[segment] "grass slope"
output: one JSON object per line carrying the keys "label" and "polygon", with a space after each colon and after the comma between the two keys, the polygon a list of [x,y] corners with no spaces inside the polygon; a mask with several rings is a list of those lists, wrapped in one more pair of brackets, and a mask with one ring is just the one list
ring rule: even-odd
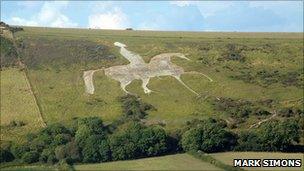
{"label": "grass slope", "polygon": [[[258,72],[262,69],[277,70],[282,73],[289,71],[298,71],[302,69],[303,60],[302,33],[213,33],[191,32],[166,32],[132,31],[96,30],[76,29],[36,28],[26,27],[25,31],[17,33],[16,38],[23,41],[24,49],[21,58],[28,67],[29,71],[29,77],[47,123],[60,122],[64,123],[74,117],[99,116],[105,121],[114,121],[121,113],[120,102],[116,99],[123,94],[118,82],[108,78],[101,72],[94,74],[95,94],[90,96],[84,93],[84,85],[82,77],[83,70],[127,64],[126,60],[119,54],[119,49],[112,44],[116,41],[122,42],[128,45],[128,49],[140,54],[147,63],[156,54],[168,52],[179,52],[187,54],[191,61],[185,61],[181,59],[173,59],[174,63],[183,67],[188,71],[197,71],[207,74],[216,81],[210,83],[205,77],[190,75],[183,75],[182,78],[186,84],[201,94],[200,99],[190,92],[173,78],[169,77],[153,78],[147,86],[156,92],[149,95],[144,94],[139,81],[135,81],[127,87],[128,90],[137,94],[145,101],[155,106],[158,110],[149,112],[148,119],[152,121],[161,121],[166,123],[166,129],[172,130],[178,128],[188,120],[195,118],[202,118],[211,116],[225,119],[229,117],[222,112],[214,110],[212,104],[203,97],[227,97],[239,99],[259,100],[264,99],[274,99],[282,103],[289,100],[302,99],[303,89],[295,86],[284,86],[278,82],[267,86],[261,86],[256,83],[247,83],[241,80],[231,78],[231,76],[238,75],[242,71]],[[221,59],[228,44],[234,44],[239,48],[243,49],[241,53],[246,58],[245,62]],[[248,123],[244,123],[244,128],[258,121],[257,116],[250,116]]]}
{"label": "grass slope", "polygon": [[[12,68],[10,69],[5,69],[1,71],[1,132],[1,140],[13,140],[22,141],[25,135],[30,132],[34,132],[42,127],[41,117],[40,119],[39,111],[35,102],[33,94],[32,94],[24,72],[17,69]],[[8,124],[13,121],[23,121],[27,125],[20,127],[8,127]]]}
{"label": "grass slope", "polygon": [[98,164],[94,164],[76,165],[74,166],[75,170],[206,170],[210,171],[215,170],[222,170],[210,164],[202,161],[191,156],[192,155],[184,154],[177,154],[175,155],[171,155],[159,157],[154,157],[143,159],[124,161],[111,162]]}
{"label": "grass slope", "polygon": [[[216,153],[210,154],[212,157],[228,165],[233,165],[233,159],[302,159],[303,162],[304,157],[304,153],[291,153],[271,152],[224,152],[222,153]],[[273,168],[275,167],[263,167],[249,168],[245,168],[243,169],[250,170],[300,170],[298,171],[303,170],[303,163],[301,168],[297,167],[299,168],[285,167],[281,168],[279,167]]]}

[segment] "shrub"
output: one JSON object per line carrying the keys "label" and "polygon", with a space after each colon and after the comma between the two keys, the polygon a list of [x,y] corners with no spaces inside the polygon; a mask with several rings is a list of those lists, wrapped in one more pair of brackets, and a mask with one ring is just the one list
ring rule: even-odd
{"label": "shrub", "polygon": [[230,60],[244,62],[245,60],[245,58],[243,54],[242,53],[242,49],[236,45],[234,44],[228,44],[226,47],[226,48],[223,54],[223,58],[219,58],[219,60]]}
{"label": "shrub", "polygon": [[165,131],[165,130],[160,127],[156,126],[152,126],[154,127],[149,127],[142,130],[142,131],[138,133],[141,134],[141,137],[139,141],[139,145],[143,156],[154,156],[162,154],[166,152],[167,150],[167,135]]}
{"label": "shrub", "polygon": [[111,159],[111,153],[110,146],[108,140],[103,140],[98,146],[98,150],[100,157],[100,161],[104,162],[106,161],[110,161]]}
{"label": "shrub", "polygon": [[31,152],[27,152],[23,154],[22,158],[21,158],[24,163],[28,163],[28,164],[36,162],[40,161],[39,160],[39,153],[34,151],[29,151]]}
{"label": "shrub", "polygon": [[131,123],[128,127],[123,130],[124,131],[114,133],[110,140],[110,144],[112,155],[112,159],[115,160],[123,160],[136,158],[140,156],[140,150],[138,144],[140,137],[139,133],[143,127],[139,124],[135,123]]}
{"label": "shrub", "polygon": [[264,124],[259,128],[257,130],[253,130],[244,132],[239,135],[238,144],[235,150],[248,151],[289,151],[295,143],[299,142],[300,135],[299,126],[297,122],[290,120],[282,122],[276,121],[271,121]]}
{"label": "shrub", "polygon": [[71,140],[71,136],[68,134],[60,134],[56,135],[52,141],[52,145],[58,146],[59,145],[65,144]]}
{"label": "shrub", "polygon": [[122,97],[121,96],[120,100],[122,103],[123,113],[124,117],[130,119],[135,120],[139,120],[145,118],[146,114],[147,115],[146,111],[153,109],[155,109],[152,105],[142,102],[138,97],[131,95],[127,95]]}
{"label": "shrub", "polygon": [[51,137],[53,137],[59,134],[71,134],[70,129],[69,131],[66,127],[59,123],[57,123],[49,125],[40,132],[40,134],[45,134]]}
{"label": "shrub", "polygon": [[300,135],[299,126],[295,121],[289,120],[284,122],[275,121],[269,122],[265,124],[260,127],[257,132],[261,139],[262,149],[266,151],[285,151],[295,142],[299,142]]}
{"label": "shrub", "polygon": [[94,134],[104,134],[105,129],[102,121],[99,117],[86,117],[88,118],[83,118],[78,120],[78,126],[82,125],[86,125],[92,132]]}
{"label": "shrub", "polygon": [[76,142],[74,141],[72,141],[68,143],[65,146],[66,152],[68,157],[67,157],[69,161],[69,163],[73,163],[76,162],[81,161],[81,157],[80,150]]}
{"label": "shrub", "polygon": [[[84,162],[93,162],[106,161],[111,157],[106,155],[109,154],[109,149],[107,149],[106,140],[104,136],[96,135],[91,135],[91,136],[87,138],[85,145],[82,151],[83,159]],[[100,151],[101,153],[102,151],[102,157],[101,155]],[[103,149],[104,148],[106,149]],[[106,153],[103,153],[104,152]]]}
{"label": "shrub", "polygon": [[106,136],[107,132],[105,127],[103,124],[101,119],[97,117],[90,117],[86,118],[78,119],[78,126],[77,130],[75,134],[75,139],[78,145],[82,148],[85,146],[85,142],[88,137],[92,135],[95,135]]}
{"label": "shrub", "polygon": [[52,148],[48,148],[50,149],[44,149],[41,154],[39,160],[41,162],[52,164],[53,164],[58,161],[56,158],[55,154],[55,150]]}
{"label": "shrub", "polygon": [[235,148],[235,150],[240,151],[260,151],[262,150],[260,136],[259,138],[258,134],[252,131],[245,131],[240,133],[238,139],[238,144]]}
{"label": "shrub", "polygon": [[5,162],[9,162],[14,160],[14,156],[13,155],[9,150],[4,149],[0,149],[0,163]]}
{"label": "shrub", "polygon": [[291,107],[287,107],[285,108],[281,108],[283,109],[279,110],[278,115],[282,117],[286,117],[299,116],[303,115],[303,110],[297,108]]}
{"label": "shrub", "polygon": [[25,153],[30,151],[30,147],[29,149],[28,145],[24,144],[21,145],[16,144],[12,145],[11,150],[11,151],[15,158],[20,159],[21,159],[21,158]]}
{"label": "shrub", "polygon": [[59,145],[61,146],[57,146],[55,149],[55,153],[56,159],[60,161],[66,158],[67,156],[67,154],[66,149],[64,145]]}
{"label": "shrub", "polygon": [[231,133],[225,130],[220,124],[216,123],[210,122],[210,120],[207,120],[202,122],[202,124],[198,124],[195,128],[191,128],[183,134],[182,139],[182,146],[184,150],[189,151],[195,151],[200,150],[206,152],[216,152],[220,151],[229,150],[233,148],[236,143],[236,137]]}
{"label": "shrub", "polygon": [[29,146],[31,150],[32,151],[36,151],[40,152],[45,148],[49,148],[53,140],[52,137],[46,134],[43,134],[39,135],[31,141],[29,142]]}
{"label": "shrub", "polygon": [[22,121],[16,121],[15,120],[11,121],[8,125],[8,127],[14,128],[15,127],[21,127],[25,125],[27,125]]}

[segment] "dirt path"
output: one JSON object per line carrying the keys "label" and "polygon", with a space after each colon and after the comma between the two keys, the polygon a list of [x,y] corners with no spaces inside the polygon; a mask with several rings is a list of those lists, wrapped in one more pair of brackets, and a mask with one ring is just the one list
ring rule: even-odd
{"label": "dirt path", "polygon": [[262,120],[257,123],[254,124],[249,127],[251,128],[257,128],[263,123],[277,116],[277,113],[275,112],[274,111],[273,115],[268,118]]}

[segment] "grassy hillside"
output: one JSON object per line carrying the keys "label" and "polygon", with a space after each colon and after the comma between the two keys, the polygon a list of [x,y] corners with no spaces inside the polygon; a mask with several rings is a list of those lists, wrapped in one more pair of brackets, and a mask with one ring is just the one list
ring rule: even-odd
{"label": "grassy hillside", "polygon": [[[33,28],[25,28],[23,32],[19,32],[15,35],[19,41],[23,52],[22,59],[29,69],[29,77],[47,123],[70,121],[73,117],[100,116],[106,121],[114,121],[121,113],[120,102],[116,99],[124,94],[116,81],[106,77],[103,73],[99,72],[94,77],[94,82],[96,89],[95,94],[89,96],[84,93],[84,84],[82,78],[83,70],[127,64],[126,60],[118,53],[119,49],[112,44],[116,41],[128,44],[128,49],[140,54],[147,62],[155,55],[166,52],[184,52],[191,61],[185,61],[181,59],[173,59],[174,63],[183,67],[187,71],[198,71],[208,75],[216,81],[211,83],[206,79],[200,76],[190,75],[185,75],[181,77],[191,88],[200,93],[199,98],[187,90],[173,78],[169,77],[153,78],[147,86],[156,92],[149,95],[143,93],[140,81],[135,81],[127,87],[128,90],[137,94],[145,101],[153,105],[157,110],[149,113],[147,120],[166,123],[166,129],[171,130],[177,128],[194,118],[204,118],[210,116],[229,120],[229,115],[214,108],[214,98],[231,98],[237,100],[261,101],[271,99],[275,101],[275,106],[270,110],[278,110],[285,107],[301,107],[303,90],[303,41],[301,33],[212,33],[125,31],[69,29]],[[238,127],[247,128],[266,116],[251,115]]]}
{"label": "grassy hillside", "polygon": [[202,161],[191,156],[187,154],[177,154],[175,155],[171,155],[160,157],[156,157],[127,161],[122,161],[103,163],[97,164],[74,165],[75,170],[130,170],[187,170],[191,167],[191,170],[222,170],[210,164]]}
{"label": "grassy hillside", "polygon": [[40,116],[38,108],[33,95],[31,92],[29,84],[24,72],[19,70],[15,68],[5,69],[1,71],[1,133],[1,140],[11,140],[22,141],[25,135],[30,132],[34,132],[39,129],[42,128],[43,124]]}

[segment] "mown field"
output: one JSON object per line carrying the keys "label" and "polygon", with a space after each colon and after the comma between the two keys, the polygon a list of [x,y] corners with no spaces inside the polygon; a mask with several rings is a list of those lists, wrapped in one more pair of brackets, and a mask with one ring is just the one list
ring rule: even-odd
{"label": "mown field", "polygon": [[[211,156],[220,161],[228,165],[231,165],[231,167],[233,163],[233,159],[302,159],[303,161],[304,155],[303,153],[290,153],[270,152],[225,152],[223,153],[217,153],[211,154]],[[250,170],[300,170],[298,171],[303,170],[303,164],[302,167],[297,167],[293,168],[289,167],[282,168],[276,167],[277,168],[271,167],[263,167],[249,168],[245,168],[243,169]]]}
{"label": "mown field", "polygon": [[19,71],[21,70],[14,68],[9,69],[1,70],[1,140],[6,141],[11,140],[19,142],[23,140],[26,134],[30,132],[35,132],[44,126],[43,125],[39,112],[38,108],[33,95],[30,90],[30,87],[25,75],[24,71]]}
{"label": "mown field", "polygon": [[[121,113],[120,103],[116,99],[124,94],[120,88],[119,83],[107,77],[102,73],[96,73],[94,80],[96,91],[94,95],[89,96],[85,94],[82,76],[83,70],[93,69],[123,64],[127,64],[126,60],[119,54],[119,50],[112,44],[117,41],[127,44],[129,50],[139,53],[147,62],[155,55],[166,52],[184,52],[191,61],[185,61],[181,59],[174,59],[173,62],[185,68],[186,71],[198,71],[208,75],[216,81],[211,83],[205,78],[195,75],[185,75],[181,77],[191,88],[200,93],[199,98],[190,92],[177,82],[174,78],[168,77],[153,78],[147,86],[156,92],[149,95],[143,93],[140,81],[135,81],[127,87],[128,90],[137,94],[146,102],[152,104],[157,110],[149,112],[147,119],[153,122],[161,122],[166,124],[165,129],[174,130],[193,118],[204,118],[210,116],[225,119],[229,117],[223,112],[215,110],[211,99],[216,97],[221,98],[230,98],[256,101],[270,99],[275,100],[277,109],[288,106],[301,106],[303,90],[300,85],[303,60],[303,41],[300,33],[204,33],[170,32],[126,31],[71,29],[25,28],[25,31],[16,33],[16,38],[20,40],[24,52],[22,58],[28,67],[30,80],[41,107],[43,115],[47,123],[60,122],[66,122],[74,117],[99,116],[106,121],[114,121]],[[250,116],[241,127],[245,128],[257,122],[258,118],[264,117]],[[290,78],[283,78],[291,72],[295,72],[297,78],[289,84]],[[245,79],[256,76],[256,80],[250,81]],[[288,83],[282,83],[281,78],[286,79]],[[274,81],[269,75],[275,77]]]}
{"label": "mown field", "polygon": [[200,160],[195,158],[190,155],[186,154],[174,154],[176,155],[171,155],[160,157],[154,157],[143,159],[134,160],[128,161],[121,161],[104,163],[96,164],[88,164],[76,165],[74,166],[75,170],[130,170],[187,170],[191,168],[191,170],[222,170],[218,168],[217,168],[211,164]]}
{"label": "mown field", "polygon": [[[84,171],[85,170],[189,170],[191,167],[191,170],[206,170],[210,171],[217,170],[223,170],[209,163],[196,158],[188,154],[176,154],[174,155],[170,155],[159,157],[154,157],[134,160],[122,161],[111,162],[92,164],[76,164],[72,166],[74,170]],[[237,158],[241,159],[249,158],[253,158],[270,159],[268,158],[277,159],[293,159],[297,158],[299,159],[303,158],[303,153],[291,153],[269,152],[224,152],[222,153],[218,153],[210,154],[213,158],[228,165],[232,166],[233,159]],[[49,167],[51,166],[35,165],[29,166],[14,166],[2,168],[1,170],[13,171],[44,170],[58,170],[57,166]],[[276,168],[266,167],[246,168],[242,169],[249,170],[303,170],[303,166],[299,168]]]}

